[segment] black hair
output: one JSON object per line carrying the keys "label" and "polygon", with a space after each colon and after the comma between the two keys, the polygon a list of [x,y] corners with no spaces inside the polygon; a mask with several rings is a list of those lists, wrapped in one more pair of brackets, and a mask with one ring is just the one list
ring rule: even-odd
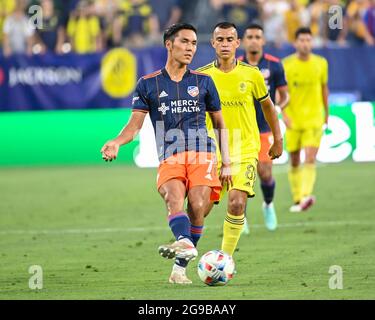
{"label": "black hair", "polygon": [[196,29],[193,25],[186,23],[176,23],[178,24],[174,24],[169,27],[164,31],[163,38],[164,46],[167,40],[171,40],[173,43],[173,41],[175,38],[177,33],[182,30],[191,30],[195,32],[197,35],[197,31]]}
{"label": "black hair", "polygon": [[256,23],[252,23],[248,25],[245,30],[252,29],[257,29],[262,31],[263,33],[264,31],[264,30],[262,26],[260,24]]}
{"label": "black hair", "polygon": [[232,28],[232,27],[237,30],[237,28],[235,24],[230,22],[220,22],[218,23],[214,26],[213,31],[217,28],[226,29]]}
{"label": "black hair", "polygon": [[301,27],[297,29],[295,33],[295,39],[297,39],[300,34],[308,34],[312,35],[312,32],[310,28],[308,27]]}

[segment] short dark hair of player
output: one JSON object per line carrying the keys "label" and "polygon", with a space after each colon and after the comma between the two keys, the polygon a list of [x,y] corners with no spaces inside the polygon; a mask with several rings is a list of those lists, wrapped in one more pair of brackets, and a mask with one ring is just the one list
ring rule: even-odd
{"label": "short dark hair of player", "polygon": [[171,40],[173,42],[178,32],[182,30],[191,30],[195,32],[197,35],[197,31],[196,29],[193,25],[186,23],[178,23],[172,25],[165,30],[163,36],[164,46],[167,40]]}
{"label": "short dark hair of player", "polygon": [[218,23],[214,26],[213,31],[217,28],[224,29],[228,29],[233,27],[233,28],[237,30],[237,28],[235,24],[230,22],[221,22],[219,23]]}
{"label": "short dark hair of player", "polygon": [[253,29],[262,30],[260,31],[264,32],[264,30],[262,26],[260,24],[256,23],[252,23],[248,25],[245,30]]}
{"label": "short dark hair of player", "polygon": [[295,33],[295,39],[297,39],[298,38],[300,34],[308,34],[312,35],[311,29],[307,27],[301,27],[297,29]]}

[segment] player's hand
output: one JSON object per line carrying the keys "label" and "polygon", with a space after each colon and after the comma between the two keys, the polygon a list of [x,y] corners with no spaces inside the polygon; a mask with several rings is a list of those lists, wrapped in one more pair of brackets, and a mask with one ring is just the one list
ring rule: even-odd
{"label": "player's hand", "polygon": [[220,171],[220,176],[219,178],[222,186],[226,185],[227,189],[228,192],[228,190],[230,189],[228,188],[233,186],[232,174],[231,173],[231,168],[230,164],[225,164],[223,162]]}
{"label": "player's hand", "polygon": [[271,147],[270,148],[268,152],[268,154],[272,161],[273,160],[278,158],[282,155],[283,149],[283,139],[281,138],[276,140],[275,140]]}
{"label": "player's hand", "polygon": [[120,145],[120,144],[114,140],[107,142],[102,148],[100,152],[101,152],[103,160],[108,161],[116,160]]}

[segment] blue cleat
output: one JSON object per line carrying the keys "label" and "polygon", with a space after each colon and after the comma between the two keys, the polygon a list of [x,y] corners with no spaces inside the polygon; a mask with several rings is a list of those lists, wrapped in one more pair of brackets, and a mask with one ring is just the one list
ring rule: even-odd
{"label": "blue cleat", "polygon": [[249,235],[250,233],[249,225],[248,224],[247,219],[245,216],[243,228],[241,232],[241,234],[244,234]]}
{"label": "blue cleat", "polygon": [[262,206],[264,219],[265,224],[268,230],[273,231],[277,228],[277,218],[273,203],[272,202],[269,204],[268,205],[264,202]]}

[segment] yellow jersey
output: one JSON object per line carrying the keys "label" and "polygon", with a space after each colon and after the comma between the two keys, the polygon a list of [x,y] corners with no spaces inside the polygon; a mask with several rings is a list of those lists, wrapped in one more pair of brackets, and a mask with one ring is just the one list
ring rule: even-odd
{"label": "yellow jersey", "polygon": [[291,119],[291,123],[292,129],[299,130],[317,128],[321,128],[324,123],[324,106],[322,90],[322,86],[328,83],[328,64],[326,59],[318,55],[312,54],[307,61],[300,60],[295,53],[282,60],[284,68],[290,96],[290,100],[285,110],[286,115]]}
{"label": "yellow jersey", "polygon": [[100,22],[98,17],[94,16],[87,17],[80,17],[76,19],[74,18],[69,19],[67,27],[67,33],[72,39],[74,49],[77,53],[82,54],[95,52],[97,47],[97,38],[100,34]]}
{"label": "yellow jersey", "polygon": [[[263,76],[257,67],[251,66],[241,61],[237,60],[235,68],[229,72],[224,72],[216,67],[216,61],[198,69],[199,72],[207,74],[211,76],[219,93],[224,121],[229,133],[229,149],[231,161],[236,163],[245,162],[252,158],[258,158],[258,154],[260,149],[260,140],[259,131],[256,119],[256,113],[254,103],[254,98],[261,102],[267,99],[269,95]],[[207,114],[206,120],[207,128],[211,137],[215,139],[212,123],[210,118]]]}
{"label": "yellow jersey", "polygon": [[0,0],[0,44],[2,43],[3,39],[3,27],[5,19],[5,18],[13,12],[15,8],[15,0]]}

